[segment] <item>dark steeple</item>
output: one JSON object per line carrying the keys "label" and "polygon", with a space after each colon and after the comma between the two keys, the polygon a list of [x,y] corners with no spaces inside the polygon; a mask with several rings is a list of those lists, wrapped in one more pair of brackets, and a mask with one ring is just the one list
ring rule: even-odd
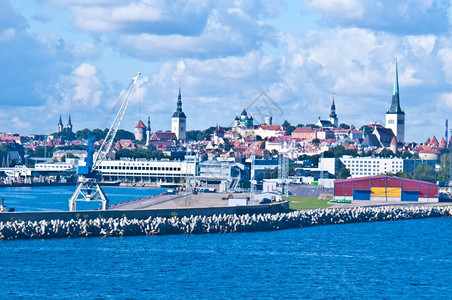
{"label": "dark steeple", "polygon": [[72,129],[71,116],[69,115],[67,126],[67,127],[71,127]]}
{"label": "dark steeple", "polygon": [[329,116],[331,118],[337,118],[337,114],[335,112],[335,108],[334,95],[333,97],[333,101],[331,107],[331,112]]}
{"label": "dark steeple", "polygon": [[173,117],[183,118],[187,118],[182,110],[181,92],[180,88],[179,86],[179,91],[177,104],[177,108],[172,117],[175,118]]}
{"label": "dark steeple", "polygon": [[57,123],[58,126],[63,126],[61,116],[60,114],[58,125]]}
{"label": "dark steeple", "polygon": [[392,103],[390,108],[388,112],[386,113],[403,114],[404,114],[400,106],[399,91],[398,76],[398,72],[397,59],[396,62],[396,68],[394,84],[393,90]]}

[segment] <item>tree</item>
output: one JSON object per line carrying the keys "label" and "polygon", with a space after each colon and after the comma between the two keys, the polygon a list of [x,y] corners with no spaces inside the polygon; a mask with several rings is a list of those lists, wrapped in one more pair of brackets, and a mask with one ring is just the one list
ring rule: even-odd
{"label": "tree", "polygon": [[448,154],[443,154],[439,160],[439,164],[441,168],[438,174],[437,180],[440,181],[448,182],[450,179],[449,180],[450,174],[450,155]]}
{"label": "tree", "polygon": [[285,120],[282,125],[283,129],[286,131],[286,135],[288,136],[292,134],[291,133],[295,130],[295,127],[290,124],[287,120]]}
{"label": "tree", "polygon": [[278,178],[278,168],[276,167],[274,168],[269,168],[265,169],[264,178],[265,179],[274,179]]}
{"label": "tree", "polygon": [[135,140],[135,135],[131,132],[121,129],[119,129],[116,134],[114,141],[123,140]]}
{"label": "tree", "polygon": [[373,129],[367,125],[363,125],[359,130],[363,133],[363,136],[365,136],[372,133],[373,131]]}
{"label": "tree", "polygon": [[379,154],[380,157],[388,158],[389,157],[394,156],[394,153],[390,150],[386,148],[384,148]]}
{"label": "tree", "polygon": [[312,140],[311,143],[315,145],[321,144],[319,143],[321,142],[320,139],[316,138]]}
{"label": "tree", "polygon": [[395,174],[397,177],[410,179],[412,177],[406,172],[398,172]]}
{"label": "tree", "polygon": [[200,130],[190,130],[186,132],[186,139],[189,141],[201,141],[204,136]]}
{"label": "tree", "polygon": [[338,179],[345,179],[351,176],[350,170],[344,167],[340,169],[338,173]]}
{"label": "tree", "polygon": [[425,181],[432,182],[436,182],[436,176],[435,171],[433,167],[422,164],[419,164],[415,169],[413,173],[412,179]]}
{"label": "tree", "polygon": [[344,123],[342,123],[338,126],[344,129],[350,129],[350,126]]}
{"label": "tree", "polygon": [[56,133],[54,134],[57,136],[62,138],[62,140],[69,141],[75,140],[77,135],[70,130],[66,128],[64,128],[62,132]]}

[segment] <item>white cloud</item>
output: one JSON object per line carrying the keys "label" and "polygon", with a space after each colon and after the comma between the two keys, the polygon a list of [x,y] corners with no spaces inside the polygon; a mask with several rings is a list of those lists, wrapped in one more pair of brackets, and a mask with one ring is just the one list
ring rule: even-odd
{"label": "white cloud", "polygon": [[443,93],[439,95],[439,101],[437,105],[437,109],[441,111],[442,110],[446,109],[449,113],[450,112],[452,111],[452,93]]}
{"label": "white cloud", "polygon": [[354,19],[358,19],[362,18],[364,12],[364,8],[360,0],[306,0],[303,1],[305,6],[308,11],[321,11],[328,14],[339,14],[347,18]]}
{"label": "white cloud", "polygon": [[450,27],[449,17],[450,3],[445,1],[425,0],[427,1],[409,0],[404,1],[382,0],[377,1],[371,0],[303,0],[303,13],[321,13],[320,24],[329,27],[358,27],[398,34],[415,34],[440,33],[447,33]]}
{"label": "white cloud", "polygon": [[22,120],[17,116],[14,116],[11,120],[12,123],[14,127],[19,129],[22,130],[27,129],[28,131],[31,127],[31,123],[28,121],[26,122]]}
{"label": "white cloud", "polygon": [[410,46],[413,53],[414,53],[418,56],[430,55],[430,54],[433,50],[435,46],[437,38],[433,35],[426,35],[414,36],[410,35],[412,36],[407,36],[406,39]]}
{"label": "white cloud", "polygon": [[75,86],[74,89],[75,93],[73,97],[73,100],[83,105],[88,105],[92,108],[97,107],[100,103],[102,95],[102,89],[103,87],[98,77],[97,71],[96,67],[87,63],[84,63],[77,68],[73,73],[73,77],[72,82]]}
{"label": "white cloud", "polygon": [[2,31],[4,32],[0,32],[0,41],[10,41],[14,39],[16,35],[16,30],[13,28],[8,28],[4,30]]}

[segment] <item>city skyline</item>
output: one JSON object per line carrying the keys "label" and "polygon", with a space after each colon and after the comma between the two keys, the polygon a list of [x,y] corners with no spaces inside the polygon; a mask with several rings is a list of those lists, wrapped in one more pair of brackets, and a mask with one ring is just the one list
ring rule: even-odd
{"label": "city skyline", "polygon": [[280,111],[272,111],[274,123],[311,124],[328,116],[333,95],[339,122],[359,127],[374,122],[384,124],[386,112],[390,109],[396,57],[399,68],[400,102],[406,114],[406,141],[422,142],[429,136],[444,136],[444,122],[452,110],[452,58],[450,4],[436,1],[417,3],[410,1],[332,1],[328,3],[312,0],[265,3],[232,1],[219,3],[187,1],[167,3],[130,0],[126,5],[116,1],[7,1],[0,9],[3,21],[0,28],[0,131],[15,131],[21,134],[55,132],[58,117],[71,115],[75,131],[85,128],[97,128],[136,72],[141,71],[143,76],[120,128],[131,131],[139,119],[146,120],[150,115],[153,130],[171,130],[171,116],[175,110],[180,86],[187,120],[187,130],[204,129],[214,125],[229,126],[238,112],[248,107],[264,92]]}

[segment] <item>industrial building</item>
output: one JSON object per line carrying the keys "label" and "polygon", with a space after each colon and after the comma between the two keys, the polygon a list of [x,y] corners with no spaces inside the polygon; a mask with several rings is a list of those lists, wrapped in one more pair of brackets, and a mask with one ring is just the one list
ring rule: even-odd
{"label": "industrial building", "polygon": [[433,183],[416,180],[395,177],[391,176],[379,175],[379,176],[355,178],[339,180],[334,180],[334,196],[336,199],[355,200],[386,201],[406,201],[429,202],[438,202],[438,186]]}
{"label": "industrial building", "polygon": [[319,169],[334,175],[338,174],[339,170],[344,167],[349,170],[352,178],[372,176],[391,173],[391,174],[395,174],[399,172],[407,172],[408,174],[412,174],[415,168],[420,164],[431,166],[434,168],[437,160],[404,159],[400,158],[363,157],[343,156],[339,158],[320,158],[319,163]]}

